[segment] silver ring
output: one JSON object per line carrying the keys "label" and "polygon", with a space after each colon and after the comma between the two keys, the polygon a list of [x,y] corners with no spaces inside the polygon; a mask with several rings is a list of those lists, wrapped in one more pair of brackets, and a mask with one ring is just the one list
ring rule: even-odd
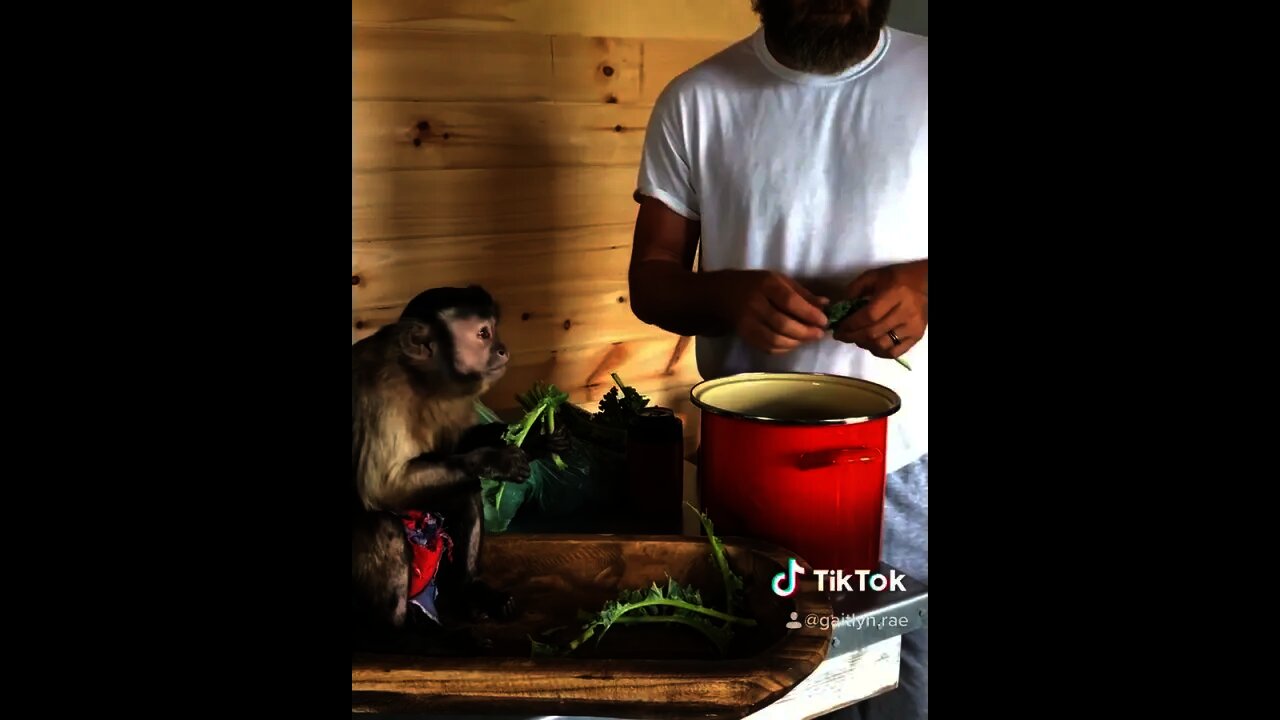
{"label": "silver ring", "polygon": [[888,333],[889,338],[895,346],[900,345],[902,341],[900,339],[892,329]]}

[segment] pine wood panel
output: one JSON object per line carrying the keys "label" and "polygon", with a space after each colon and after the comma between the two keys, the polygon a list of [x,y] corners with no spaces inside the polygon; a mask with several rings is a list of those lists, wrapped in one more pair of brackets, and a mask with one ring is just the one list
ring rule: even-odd
{"label": "pine wood panel", "polygon": [[512,307],[509,292],[513,286],[534,286],[543,288],[558,281],[583,283],[579,289],[589,289],[594,281],[606,281],[612,289],[619,281],[625,284],[633,231],[631,222],[544,232],[532,232],[482,236],[445,236],[356,243],[353,248],[352,267],[356,309],[366,309],[402,305],[423,289],[440,285],[481,284],[490,290],[504,307],[508,316],[537,309],[526,307]]}
{"label": "pine wood panel", "polygon": [[641,46],[639,41],[610,38],[559,37],[516,33],[446,33],[358,26],[353,27],[353,100],[522,101],[635,102],[639,95]]}
{"label": "pine wood panel", "polygon": [[352,102],[353,168],[360,171],[421,169],[528,167],[567,165],[638,165],[651,108],[647,106],[604,104],[395,102]]}
{"label": "pine wood panel", "polygon": [[[632,385],[645,397],[649,399],[652,406],[669,408],[681,422],[684,430],[684,445],[683,450],[685,457],[696,457],[699,437],[699,412],[690,399],[690,389],[698,380],[682,376],[677,384],[665,387],[656,387],[651,385],[639,386]],[[520,410],[509,393],[500,394],[496,391],[489,394],[486,401],[492,409],[509,419],[520,418]],[[590,395],[590,400],[570,401],[589,412],[596,413],[601,396],[609,390],[604,388]],[[631,383],[629,379],[623,376],[625,382]]]}
{"label": "pine wood panel", "polygon": [[650,39],[644,41],[643,58],[643,78],[639,102],[646,104],[654,103],[664,88],[675,78],[698,63],[712,56],[730,46],[737,41],[711,40],[684,40]]}
{"label": "pine wood panel", "polygon": [[663,88],[681,72],[755,30],[758,21],[745,0],[353,0],[353,265],[353,342],[395,318],[408,298],[426,287],[477,282],[489,288],[504,306],[503,335],[518,359],[500,390],[523,389],[537,379],[555,382],[572,391],[574,401],[592,405],[608,387],[608,368],[618,369],[629,383],[697,422],[686,393],[697,379],[691,342],[642,324],[630,313],[626,272],[636,208],[631,198],[651,105]]}
{"label": "pine wood panel", "polygon": [[[625,280],[603,280],[587,281],[569,279],[546,285],[501,286],[503,317],[499,327],[501,338],[514,355],[519,355],[534,350],[547,350],[602,341],[612,342],[664,336],[663,332],[642,322],[635,317],[625,296],[627,289]],[[363,338],[397,319],[403,304],[355,310],[353,326],[357,338]]]}
{"label": "pine wood panel", "polygon": [[714,38],[733,39],[749,34],[758,26],[758,17],[752,12],[750,0],[352,0],[353,22],[435,30],[537,33],[555,35],[611,36],[633,38]]}
{"label": "pine wood panel", "polygon": [[[700,381],[701,377],[694,377],[690,382],[667,388],[642,391],[650,400],[653,405],[671,408],[682,423],[684,438],[684,454],[686,458],[696,458],[700,436],[700,416],[698,408],[694,406],[690,398],[691,387]],[[687,352],[693,353],[692,345]]]}
{"label": "pine wood panel", "polygon": [[636,206],[632,196],[638,175],[635,168],[619,166],[427,170],[419,171],[354,173],[352,189],[352,239],[358,241],[395,238],[493,234],[536,231],[635,222]]}
{"label": "pine wood panel", "polygon": [[496,408],[514,407],[514,395],[527,391],[537,380],[553,383],[566,392],[574,403],[596,403],[612,385],[610,373],[617,372],[624,381],[645,393],[660,389],[678,386],[688,387],[699,380],[691,341],[664,334],[653,338],[529,352],[514,357],[505,378],[490,392]]}

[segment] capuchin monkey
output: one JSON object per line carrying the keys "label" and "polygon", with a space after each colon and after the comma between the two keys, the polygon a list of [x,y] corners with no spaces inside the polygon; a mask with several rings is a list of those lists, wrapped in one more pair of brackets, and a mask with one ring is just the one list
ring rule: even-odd
{"label": "capuchin monkey", "polygon": [[529,476],[529,458],[567,450],[567,437],[561,428],[551,436],[530,434],[523,448],[503,443],[504,423],[479,424],[473,402],[503,377],[511,356],[497,334],[498,308],[484,288],[473,287],[429,289],[411,300],[396,323],[353,345],[352,560],[354,639],[357,646],[408,648],[406,626],[425,618],[448,631],[460,621],[508,618],[515,612],[511,596],[488,587],[480,578],[479,557],[483,536],[481,476],[523,483]]}

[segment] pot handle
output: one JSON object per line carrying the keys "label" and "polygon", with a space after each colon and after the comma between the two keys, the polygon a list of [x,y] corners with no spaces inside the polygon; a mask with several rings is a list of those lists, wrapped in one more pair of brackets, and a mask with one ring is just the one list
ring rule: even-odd
{"label": "pot handle", "polygon": [[882,453],[876,448],[866,447],[850,447],[802,454],[797,463],[800,469],[805,470],[818,469],[844,463],[861,463],[874,461],[882,457]]}

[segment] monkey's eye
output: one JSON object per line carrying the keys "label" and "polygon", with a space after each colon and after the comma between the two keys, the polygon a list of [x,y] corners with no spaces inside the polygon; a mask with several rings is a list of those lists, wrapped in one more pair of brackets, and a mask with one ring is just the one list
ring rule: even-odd
{"label": "monkey's eye", "polygon": [[491,336],[490,330],[487,326],[480,329],[478,337],[483,340],[488,340]]}

